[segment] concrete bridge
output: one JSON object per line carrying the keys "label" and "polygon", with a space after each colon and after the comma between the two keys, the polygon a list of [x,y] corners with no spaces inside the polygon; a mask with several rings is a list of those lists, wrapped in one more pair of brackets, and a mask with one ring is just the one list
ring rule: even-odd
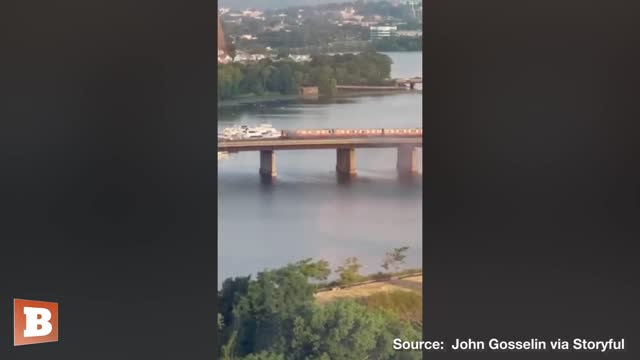
{"label": "concrete bridge", "polygon": [[394,84],[384,86],[376,85],[337,85],[336,88],[337,90],[346,91],[367,91],[371,90],[378,91],[390,91],[405,90],[408,86],[411,90],[415,90],[415,84],[422,84],[423,81],[421,77],[413,77],[411,78],[401,78],[393,79],[392,82]]}
{"label": "concrete bridge", "polygon": [[417,172],[416,147],[422,147],[422,137],[399,137],[395,138],[389,137],[371,137],[367,138],[328,138],[306,139],[269,139],[222,141],[218,142],[218,151],[236,152],[247,151],[260,151],[260,165],[259,172],[262,177],[271,178],[276,176],[275,150],[303,150],[336,149],[336,170],[338,175],[350,177],[356,175],[356,156],[355,149],[360,148],[397,148],[397,171],[402,176],[412,175]]}
{"label": "concrete bridge", "polygon": [[413,78],[403,79],[394,79],[396,84],[399,86],[404,86],[408,85],[411,90],[415,89],[415,84],[422,84],[422,82],[423,82],[421,77],[411,77]]}

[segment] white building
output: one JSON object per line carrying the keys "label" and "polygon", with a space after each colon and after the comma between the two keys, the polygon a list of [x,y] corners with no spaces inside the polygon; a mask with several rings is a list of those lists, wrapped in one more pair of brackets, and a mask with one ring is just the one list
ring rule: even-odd
{"label": "white building", "polygon": [[397,26],[371,26],[370,29],[370,40],[374,40],[391,37],[396,35],[397,30]]}
{"label": "white building", "polygon": [[296,62],[304,62],[311,61],[311,56],[309,55],[296,55],[290,54],[289,57],[292,60]]}
{"label": "white building", "polygon": [[422,35],[422,31],[420,30],[398,30],[396,33],[397,36],[402,37],[421,37]]}
{"label": "white building", "polygon": [[262,11],[255,10],[251,10],[247,9],[249,10],[245,10],[242,12],[242,16],[251,18],[264,20],[263,13]]}
{"label": "white building", "polygon": [[341,16],[343,19],[347,19],[351,18],[355,15],[355,11],[353,7],[348,7],[341,11],[340,12]]}
{"label": "white building", "polygon": [[262,54],[251,54],[244,52],[238,51],[233,59],[234,62],[244,63],[249,62],[257,62],[266,58],[266,56]]}

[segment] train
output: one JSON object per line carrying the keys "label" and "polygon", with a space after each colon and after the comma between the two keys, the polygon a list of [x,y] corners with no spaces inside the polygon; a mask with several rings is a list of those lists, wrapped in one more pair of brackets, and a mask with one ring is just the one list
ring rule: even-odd
{"label": "train", "polygon": [[348,138],[371,137],[422,137],[422,128],[376,128],[374,129],[311,129],[289,130],[281,130],[281,139],[304,139],[327,138]]}

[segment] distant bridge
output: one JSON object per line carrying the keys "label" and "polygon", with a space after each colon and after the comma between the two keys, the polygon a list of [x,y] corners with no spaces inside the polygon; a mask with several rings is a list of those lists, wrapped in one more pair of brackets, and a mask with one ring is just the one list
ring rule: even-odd
{"label": "distant bridge", "polygon": [[422,146],[422,137],[417,137],[356,137],[352,138],[324,138],[302,139],[271,139],[218,141],[218,151],[234,152],[249,151],[260,151],[260,168],[259,172],[261,176],[271,178],[276,176],[275,150],[303,150],[336,149],[337,156],[336,172],[340,175],[352,176],[356,174],[356,167],[355,148],[397,148],[397,170],[400,175],[410,175],[417,172],[416,148]]}
{"label": "distant bridge", "polygon": [[406,86],[408,85],[412,91],[415,87],[415,84],[422,84],[423,82],[422,78],[420,77],[411,77],[413,78],[403,79],[394,79],[395,83],[399,86]]}
{"label": "distant bridge", "polygon": [[414,77],[410,78],[403,78],[393,79],[393,85],[380,86],[374,85],[338,85],[335,87],[339,90],[348,91],[361,91],[378,90],[376,91],[393,90],[395,91],[400,90],[406,90],[407,87],[412,90],[416,89],[415,88],[415,84],[422,84],[423,81],[421,77]]}

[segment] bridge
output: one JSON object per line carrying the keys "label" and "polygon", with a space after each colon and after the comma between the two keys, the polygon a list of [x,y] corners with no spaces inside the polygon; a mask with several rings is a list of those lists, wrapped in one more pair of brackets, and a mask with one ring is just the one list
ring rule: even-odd
{"label": "bridge", "polygon": [[251,151],[260,151],[260,165],[259,172],[262,177],[271,178],[276,177],[276,164],[275,151],[286,150],[303,150],[336,149],[336,171],[338,175],[350,177],[356,175],[356,161],[355,150],[359,148],[397,148],[397,168],[399,175],[404,176],[411,175],[417,172],[416,147],[422,147],[422,137],[368,137],[366,138],[321,138],[299,139],[270,139],[248,140],[230,140],[218,142],[218,151],[234,152]]}
{"label": "bridge", "polygon": [[413,78],[403,79],[394,79],[395,83],[399,86],[404,86],[408,85],[411,90],[415,89],[415,84],[422,84],[423,82],[422,78],[420,77],[411,77]]}
{"label": "bridge", "polygon": [[336,88],[337,90],[348,91],[367,91],[371,90],[378,91],[389,91],[406,90],[408,86],[408,88],[415,91],[415,84],[422,84],[423,81],[421,77],[414,77],[410,78],[400,78],[392,79],[392,85],[337,85]]}

